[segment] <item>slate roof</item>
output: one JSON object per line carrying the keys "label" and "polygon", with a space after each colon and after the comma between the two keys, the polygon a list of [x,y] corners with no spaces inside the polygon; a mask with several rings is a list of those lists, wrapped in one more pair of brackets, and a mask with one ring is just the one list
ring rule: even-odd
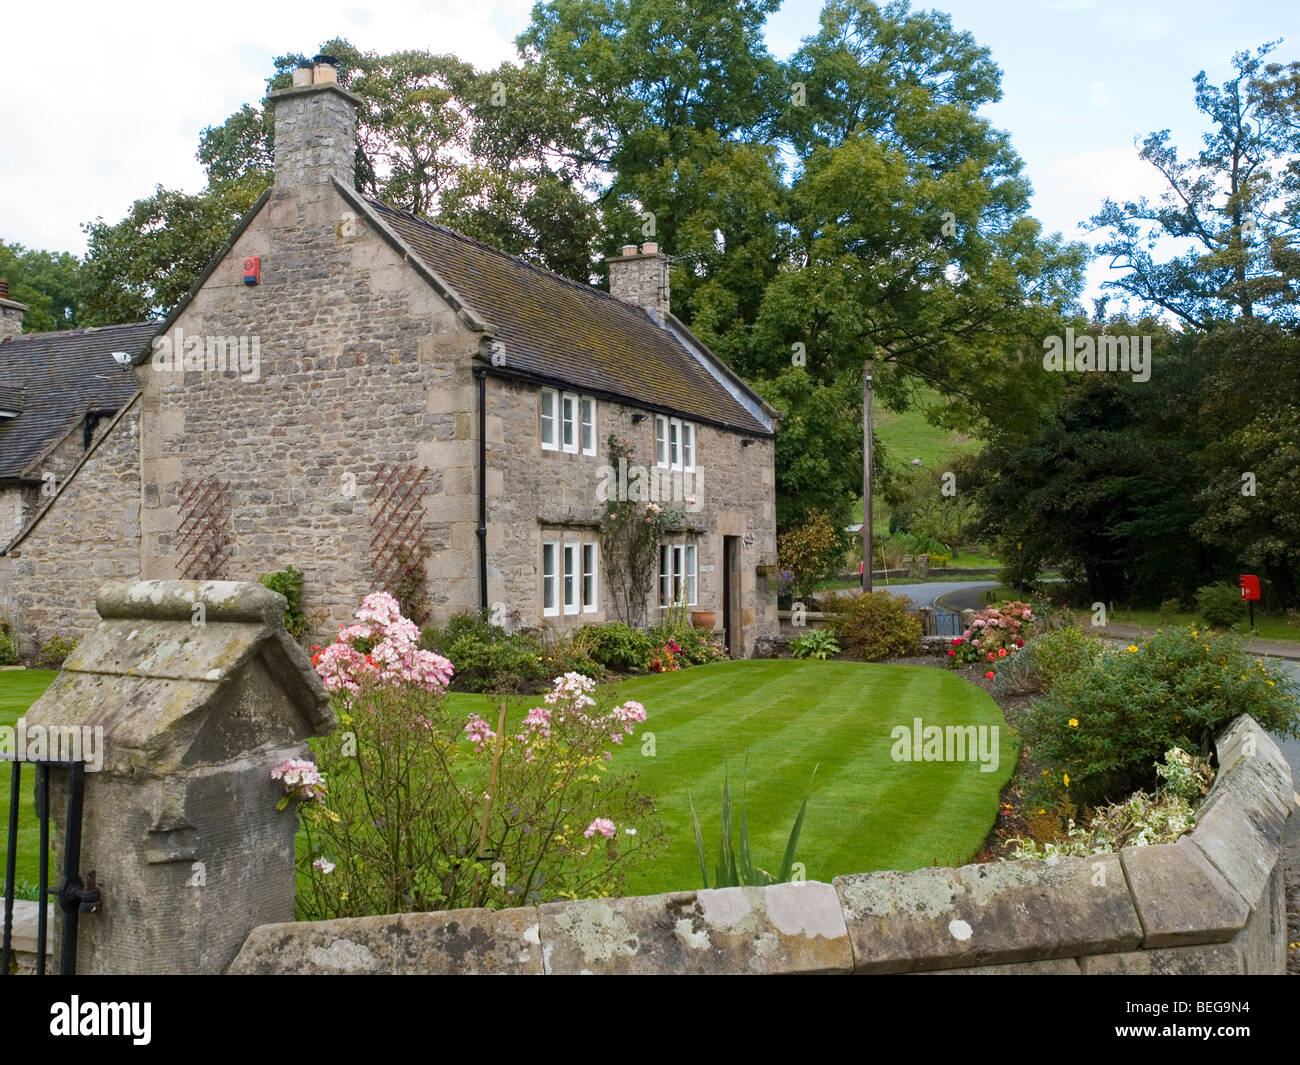
{"label": "slate roof", "polygon": [[662,327],[644,310],[590,286],[566,279],[435,223],[399,211],[377,200],[358,197],[433,273],[495,329],[495,339],[504,346],[505,373],[563,383],[580,390],[609,395],[757,435],[770,436],[774,430],[754,413],[755,408],[768,417],[767,407],[744,383],[704,350],[674,318]]}
{"label": "slate roof", "polygon": [[0,481],[40,477],[29,467],[88,413],[115,413],[139,391],[135,375],[122,367],[111,357],[114,351],[132,352],[143,347],[158,327],[155,322],[120,326],[19,335],[0,343],[0,395],[20,398],[22,409],[17,418],[0,420]]}

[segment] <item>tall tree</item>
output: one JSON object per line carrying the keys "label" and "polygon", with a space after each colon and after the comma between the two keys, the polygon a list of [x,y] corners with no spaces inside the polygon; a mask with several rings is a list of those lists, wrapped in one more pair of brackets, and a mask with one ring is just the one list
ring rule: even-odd
{"label": "tall tree", "polygon": [[10,298],[27,306],[23,324],[24,332],[39,332],[75,328],[79,325],[78,260],[69,253],[29,249],[18,243],[10,243],[0,240],[0,276],[9,282]]}
{"label": "tall tree", "polygon": [[[1138,156],[1157,170],[1166,187],[1155,204],[1144,198],[1120,204],[1108,199],[1090,224],[1107,232],[1096,251],[1124,273],[1102,286],[1135,298],[1145,308],[1159,308],[1198,330],[1235,317],[1295,319],[1297,311],[1297,259],[1300,255],[1300,189],[1295,161],[1300,152],[1300,125],[1297,121],[1297,68],[1263,64],[1277,42],[1232,56],[1234,76],[1221,85],[1213,85],[1202,70],[1193,80],[1196,108],[1210,120],[1200,152],[1183,157],[1171,142],[1168,129],[1150,133]],[[1168,239],[1179,248],[1161,260],[1156,255]]]}

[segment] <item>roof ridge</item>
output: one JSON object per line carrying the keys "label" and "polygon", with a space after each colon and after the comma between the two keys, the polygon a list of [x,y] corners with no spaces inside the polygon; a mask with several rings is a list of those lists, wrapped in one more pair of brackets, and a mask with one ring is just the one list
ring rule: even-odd
{"label": "roof ridge", "polygon": [[74,328],[75,329],[51,330],[38,332],[17,334],[6,339],[5,343],[20,340],[48,338],[54,336],[73,336],[117,329],[129,329],[158,325],[154,322],[140,322],[136,323],[124,323],[112,325]]}
{"label": "roof ridge", "polygon": [[598,296],[632,310],[645,310],[588,283],[573,280],[554,271],[507,252],[490,244],[462,233],[442,223],[418,216],[411,212],[401,210],[373,197],[362,197],[368,202],[386,211],[445,233],[457,239],[512,262],[526,269],[588,294]]}

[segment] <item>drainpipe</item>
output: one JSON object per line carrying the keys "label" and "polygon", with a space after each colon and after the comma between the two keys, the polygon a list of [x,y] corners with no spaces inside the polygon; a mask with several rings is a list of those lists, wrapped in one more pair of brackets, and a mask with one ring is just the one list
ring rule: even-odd
{"label": "drainpipe", "polygon": [[486,486],[486,368],[477,366],[472,370],[477,381],[478,421],[478,476],[477,480],[478,508],[477,526],[479,575],[479,593],[481,609],[488,612],[487,527],[486,520],[487,509]]}

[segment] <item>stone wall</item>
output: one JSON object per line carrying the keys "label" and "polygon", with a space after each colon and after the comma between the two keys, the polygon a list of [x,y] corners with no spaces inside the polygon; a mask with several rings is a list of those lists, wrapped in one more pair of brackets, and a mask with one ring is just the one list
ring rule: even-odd
{"label": "stone wall", "polygon": [[[469,361],[479,338],[460,326],[453,311],[373,229],[358,219],[332,185],[318,184],[273,194],[167,333],[167,337],[257,337],[257,375],[246,372],[168,372],[149,364],[139,369],[143,392],[143,573],[148,577],[175,577],[181,553],[179,491],[187,479],[215,478],[223,484],[230,502],[229,557],[220,577],[249,580],[291,564],[305,573],[304,598],[316,633],[328,633],[348,617],[371,586],[373,480],[383,466],[426,467],[425,517],[434,603],[466,609],[477,602],[474,540],[476,455],[471,437],[474,385]],[[242,259],[261,256],[261,284],[243,284]]]}
{"label": "stone wall", "polygon": [[1288,765],[1275,743],[1248,715],[1241,716],[1217,740],[1220,770],[1194,830],[1176,843],[1046,862],[1011,862],[836,877],[832,884],[808,883],[554,903],[503,911],[469,910],[263,926],[252,930],[230,973],[903,973],[969,975],[1028,974],[1279,974],[1285,971],[1286,935],[1280,840],[1285,821],[1298,803]]}
{"label": "stone wall", "polygon": [[[596,456],[540,450],[540,391],[536,386],[490,377],[487,389],[489,601],[503,601],[527,625],[542,622],[541,554],[543,540],[599,541],[598,526],[603,507],[599,492],[603,470],[612,470],[606,442],[612,434],[633,444],[635,465],[655,466],[655,418],[643,409],[607,400],[596,401]],[[697,474],[677,474],[674,485],[665,470],[665,509],[687,509],[684,529],[667,535],[667,542],[696,544],[698,577],[697,610],[716,612],[716,626],[723,625],[723,537],[737,536],[739,601],[737,657],[749,655],[758,639],[776,628],[775,590],[754,572],[762,557],[775,558],[776,537],[773,441],[762,438],[744,447],[745,435],[697,424],[695,448]],[[602,571],[595,612],[545,619],[559,627],[617,619],[609,586]],[[658,621],[656,571],[646,575],[650,587],[651,623]]]}
{"label": "stone wall", "polygon": [[50,639],[59,635],[78,637],[93,628],[98,619],[94,607],[96,589],[108,579],[139,577],[140,483],[139,472],[140,404],[139,396],[113,418],[93,443],[76,472],[61,482],[54,498],[38,513],[27,533],[0,563],[5,571],[0,588],[7,588],[21,650],[28,657]]}

